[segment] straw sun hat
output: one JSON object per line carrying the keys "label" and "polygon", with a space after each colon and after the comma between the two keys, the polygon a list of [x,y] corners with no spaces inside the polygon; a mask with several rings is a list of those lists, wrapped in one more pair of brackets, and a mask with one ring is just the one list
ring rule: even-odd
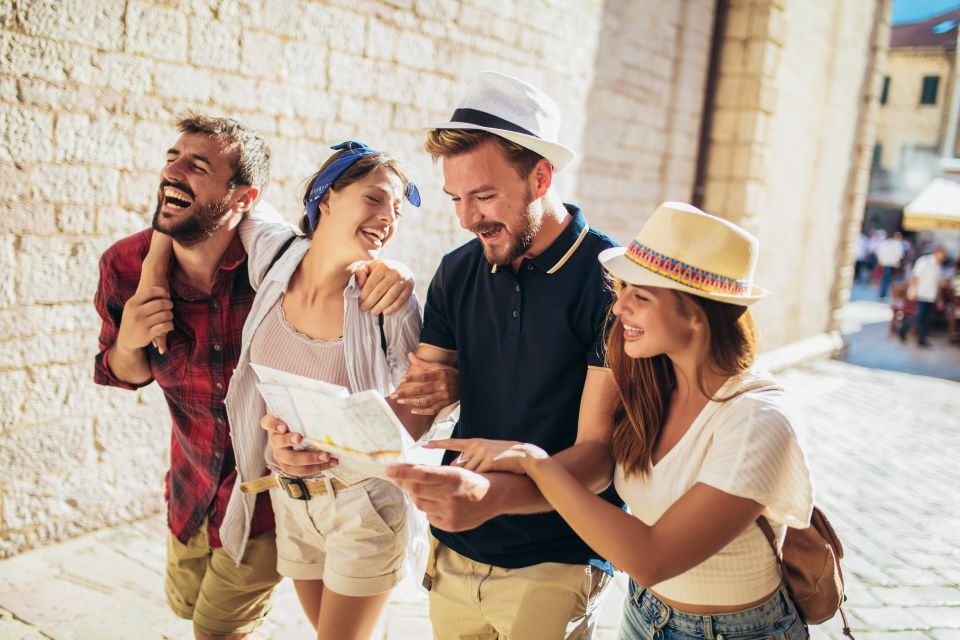
{"label": "straw sun hat", "polygon": [[600,253],[599,259],[604,268],[615,277],[632,285],[670,288],[717,301],[739,305],[749,305],[766,295],[766,291],[753,283],[759,241],[745,230],[728,221],[706,213],[690,205],[676,202],[668,202],[659,206],[628,247],[609,248]]}

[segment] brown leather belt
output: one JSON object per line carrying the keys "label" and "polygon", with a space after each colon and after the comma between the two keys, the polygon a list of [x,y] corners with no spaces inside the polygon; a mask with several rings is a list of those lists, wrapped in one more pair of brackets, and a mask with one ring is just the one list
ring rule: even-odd
{"label": "brown leather belt", "polygon": [[307,479],[271,474],[249,481],[241,483],[241,493],[259,493],[277,487],[282,487],[290,498],[307,501],[314,496],[323,495],[328,492],[328,483],[335,490],[345,489],[348,485],[336,478],[321,478]]}

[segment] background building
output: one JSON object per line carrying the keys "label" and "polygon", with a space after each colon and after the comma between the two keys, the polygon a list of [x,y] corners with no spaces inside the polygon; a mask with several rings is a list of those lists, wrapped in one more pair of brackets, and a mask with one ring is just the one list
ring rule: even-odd
{"label": "background building", "polygon": [[957,99],[957,42],[960,20],[960,7],[920,21],[892,26],[890,44],[882,82],[868,201],[864,225],[867,229],[882,228],[891,231],[899,230],[903,208],[933,179],[941,174],[941,159],[957,156],[957,113],[960,103]]}
{"label": "background building", "polygon": [[91,375],[99,325],[92,304],[99,255],[111,242],[146,225],[153,207],[163,152],[175,138],[175,117],[189,107],[242,118],[265,134],[274,150],[273,182],[265,196],[292,220],[298,217],[297,188],[329,153],[328,145],[353,137],[392,151],[406,161],[425,195],[422,209],[407,211],[390,253],[414,267],[422,295],[442,254],[466,239],[440,189],[440,173],[421,149],[424,125],[445,120],[478,69],[516,74],[546,89],[559,103],[565,119],[562,140],[581,152],[579,161],[558,177],[561,195],[582,205],[591,224],[627,242],[663,199],[700,201],[707,210],[747,226],[760,237],[763,250],[756,279],[774,293],[757,310],[766,349],[798,344],[831,346],[836,312],[846,298],[854,243],[864,206],[882,64],[889,36],[889,0],[672,0],[668,2],[579,0],[496,2],[485,0],[190,0],[0,0],[0,541],[0,555],[162,509],[161,490],[170,428],[166,408],[155,386],[136,393],[95,387]]}

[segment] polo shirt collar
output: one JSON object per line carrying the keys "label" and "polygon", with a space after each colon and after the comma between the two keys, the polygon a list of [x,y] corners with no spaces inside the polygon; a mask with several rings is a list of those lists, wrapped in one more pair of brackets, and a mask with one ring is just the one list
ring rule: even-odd
{"label": "polo shirt collar", "polygon": [[[589,232],[589,227],[580,208],[575,205],[565,203],[564,205],[572,218],[571,222],[563,229],[561,233],[549,247],[540,254],[532,258],[525,259],[524,262],[535,266],[548,274],[552,274],[556,272],[570,259]],[[493,265],[490,273],[496,273],[498,265]]]}

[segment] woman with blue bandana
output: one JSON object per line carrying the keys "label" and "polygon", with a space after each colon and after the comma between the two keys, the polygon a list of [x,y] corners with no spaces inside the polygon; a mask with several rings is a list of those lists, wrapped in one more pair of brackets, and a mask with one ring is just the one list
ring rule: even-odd
{"label": "woman with blue bandana", "polygon": [[336,151],[306,183],[301,234],[293,237],[289,227],[250,219],[240,222],[240,234],[248,253],[251,282],[258,292],[243,330],[242,349],[225,401],[239,476],[224,518],[224,538],[249,532],[249,514],[257,493],[269,489],[276,523],[277,571],[293,579],[301,605],[320,638],[369,638],[392,589],[403,576],[408,543],[420,524],[403,492],[388,481],[366,475],[319,451],[313,467],[284,467],[301,437],[290,432],[291,448],[274,448],[267,439],[267,431],[287,431],[285,426],[267,413],[251,363],[345,387],[353,393],[373,388],[383,394],[415,440],[427,429],[438,409],[456,400],[455,372],[450,368],[435,370],[436,377],[446,377],[446,389],[454,389],[402,407],[388,398],[408,369],[408,354],[417,349],[421,323],[418,301],[413,295],[392,315],[366,313],[361,309],[360,288],[354,270],[358,262],[374,260],[396,232],[404,200],[419,207],[420,195],[394,157],[351,140],[332,147]]}

